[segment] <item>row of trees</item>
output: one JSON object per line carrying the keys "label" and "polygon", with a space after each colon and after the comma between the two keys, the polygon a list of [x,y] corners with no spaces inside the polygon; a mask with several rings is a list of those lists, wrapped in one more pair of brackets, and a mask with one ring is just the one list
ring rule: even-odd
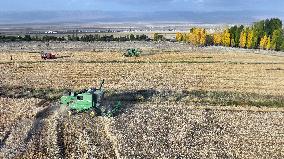
{"label": "row of trees", "polygon": [[[229,30],[232,36],[231,46],[235,47],[250,48],[258,48],[265,49],[269,50],[269,49],[278,51],[280,50],[284,50],[284,39],[282,26],[282,22],[281,20],[276,18],[275,18],[264,20],[254,23],[253,26],[245,28],[242,26],[239,27],[235,26],[230,28]],[[233,42],[238,41],[235,43]]]}
{"label": "row of trees", "polygon": [[255,49],[257,48],[270,50],[274,50],[278,51],[283,50],[284,52],[284,38],[282,26],[282,21],[277,18],[271,18],[273,19],[268,19],[260,21],[255,23],[250,27],[244,27],[243,25],[239,26],[234,26],[230,28],[224,30],[223,32],[211,34],[208,34],[205,29],[201,28],[194,28],[190,30],[190,32],[185,34],[179,33],[176,34],[176,40],[181,41],[188,42],[194,45],[198,46],[215,45],[220,46],[218,45],[226,46]]}
{"label": "row of trees", "polygon": [[178,33],[176,35],[176,40],[179,41],[189,42],[190,43],[197,46],[204,46],[208,44],[208,36],[206,30],[202,28],[193,28],[189,31],[191,32],[186,34]]}
{"label": "row of trees", "polygon": [[34,36],[26,35],[22,37],[23,36],[7,36],[4,35],[0,36],[0,42],[5,42],[22,41],[64,41],[66,40],[65,37],[48,36],[41,36],[43,37]]}
{"label": "row of trees", "polygon": [[144,35],[136,35],[136,36],[132,34],[126,36],[116,37],[115,37],[112,35],[106,36],[108,35],[101,36],[97,34],[93,35],[84,35],[80,37],[75,35],[68,35],[67,37],[49,36],[46,35],[41,37],[37,36],[35,36],[25,35],[24,37],[20,36],[4,36],[6,35],[0,36],[0,42],[22,41],[45,41],[43,42],[52,41],[82,41],[86,42],[99,41],[144,41],[149,40],[149,37],[143,34]]}
{"label": "row of trees", "polygon": [[[80,41],[90,42],[93,41],[144,41],[149,40],[149,37],[143,34],[144,35],[136,35],[136,36],[132,34],[126,36],[114,37],[113,35],[107,36],[101,36],[97,34],[95,35],[83,35],[79,40],[77,39],[75,40]],[[72,41],[73,39],[73,37],[68,37],[68,39]]]}

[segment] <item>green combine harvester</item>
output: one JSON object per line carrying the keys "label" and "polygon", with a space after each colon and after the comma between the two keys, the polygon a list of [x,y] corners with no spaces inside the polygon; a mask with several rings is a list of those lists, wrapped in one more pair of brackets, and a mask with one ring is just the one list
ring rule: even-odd
{"label": "green combine harvester", "polygon": [[138,49],[132,48],[131,49],[127,49],[127,51],[124,55],[124,56],[129,57],[139,57],[141,55],[142,51]]}
{"label": "green combine harvester", "polygon": [[69,92],[68,94],[61,97],[60,103],[62,107],[67,106],[68,109],[74,112],[74,111],[79,112],[91,111],[93,115],[97,114],[98,115],[111,117],[115,115],[120,109],[121,107],[121,103],[117,102],[115,106],[111,107],[104,106],[103,104],[104,96],[104,92],[103,88],[104,80],[102,80],[99,89],[93,88],[91,88],[87,90],[83,90],[79,92]]}

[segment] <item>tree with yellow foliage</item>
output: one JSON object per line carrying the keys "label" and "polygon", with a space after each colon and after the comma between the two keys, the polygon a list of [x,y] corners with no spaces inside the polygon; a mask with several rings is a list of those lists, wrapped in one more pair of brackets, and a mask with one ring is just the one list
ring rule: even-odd
{"label": "tree with yellow foliage", "polygon": [[222,41],[222,34],[220,33],[214,33],[213,36],[213,41],[214,45],[221,45]]}
{"label": "tree with yellow foliage", "polygon": [[205,46],[206,44],[206,40],[207,34],[205,29],[201,29],[200,32],[200,39],[199,43],[201,46]]}
{"label": "tree with yellow foliage", "polygon": [[180,42],[183,41],[183,34],[179,32],[177,32],[176,35],[176,41]]}
{"label": "tree with yellow foliage", "polygon": [[188,42],[194,45],[197,45],[198,41],[198,38],[196,34],[197,34],[197,28],[192,28],[190,33],[188,33],[187,40]]}
{"label": "tree with yellow foliage", "polygon": [[260,47],[261,49],[265,49],[267,47],[268,39],[268,38],[265,34],[265,36],[261,38],[260,43]]}
{"label": "tree with yellow foliage", "polygon": [[267,39],[267,41],[266,50],[270,50],[271,48],[271,40],[270,35]]}
{"label": "tree with yellow foliage", "polygon": [[190,34],[190,39],[189,39],[192,44],[194,45],[198,45],[199,43],[199,39],[200,41],[199,36],[199,29],[197,28],[193,28],[191,34],[190,32],[191,36]]}
{"label": "tree with yellow foliage", "polygon": [[227,29],[223,32],[222,37],[222,44],[225,46],[229,47],[231,43],[230,34],[229,29]]}
{"label": "tree with yellow foliage", "polygon": [[188,37],[188,42],[189,42],[194,45],[199,46],[205,46],[206,44],[206,40],[207,34],[205,29],[201,28],[192,28],[190,34],[189,32],[187,39]]}
{"label": "tree with yellow foliage", "polygon": [[260,43],[260,48],[263,49],[270,50],[271,48],[271,40],[270,35],[268,38],[267,35],[265,35],[261,38]]}
{"label": "tree with yellow foliage", "polygon": [[253,30],[249,28],[247,30],[247,46],[246,44],[247,48],[252,48],[253,41],[254,35]]}
{"label": "tree with yellow foliage", "polygon": [[239,47],[244,48],[246,47],[247,41],[247,33],[245,29],[241,32],[240,39]]}
{"label": "tree with yellow foliage", "polygon": [[183,42],[189,42],[189,33],[184,33],[183,36]]}

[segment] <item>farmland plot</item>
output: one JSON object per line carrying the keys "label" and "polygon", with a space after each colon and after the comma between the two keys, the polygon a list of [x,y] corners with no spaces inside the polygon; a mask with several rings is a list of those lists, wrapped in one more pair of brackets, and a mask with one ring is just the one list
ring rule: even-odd
{"label": "farmland plot", "polygon": [[[150,53],[137,58],[129,58],[123,57],[121,52],[99,52],[63,51],[57,53],[57,60],[42,60],[38,53],[18,52],[1,52],[0,61],[0,103],[1,115],[0,158],[163,158],[284,158],[284,129],[283,124],[284,110],[284,57],[236,52],[221,53],[215,52],[208,53],[191,51]],[[99,117],[92,117],[87,113],[81,113],[69,116],[65,109],[59,106],[58,99],[64,90],[77,90],[97,86],[100,79],[105,79],[106,101],[118,100],[122,102],[122,109],[118,115],[113,118]]]}

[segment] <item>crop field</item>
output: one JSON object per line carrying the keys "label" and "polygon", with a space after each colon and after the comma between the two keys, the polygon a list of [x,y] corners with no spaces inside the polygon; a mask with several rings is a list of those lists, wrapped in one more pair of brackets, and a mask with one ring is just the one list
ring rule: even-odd
{"label": "crop field", "polygon": [[[57,59],[47,60],[41,60],[39,53],[24,51],[0,51],[0,158],[284,158],[284,56],[238,52],[225,52],[196,50],[183,51],[143,49],[147,50],[139,57],[124,57],[122,50],[78,51],[60,51],[56,52]],[[98,116],[94,117],[86,112],[69,115],[64,107],[60,107],[59,99],[65,90],[78,90],[98,86],[101,79],[105,79],[104,88],[106,92],[104,104],[112,104],[116,101],[121,101],[123,107],[116,116],[110,118]]]}

